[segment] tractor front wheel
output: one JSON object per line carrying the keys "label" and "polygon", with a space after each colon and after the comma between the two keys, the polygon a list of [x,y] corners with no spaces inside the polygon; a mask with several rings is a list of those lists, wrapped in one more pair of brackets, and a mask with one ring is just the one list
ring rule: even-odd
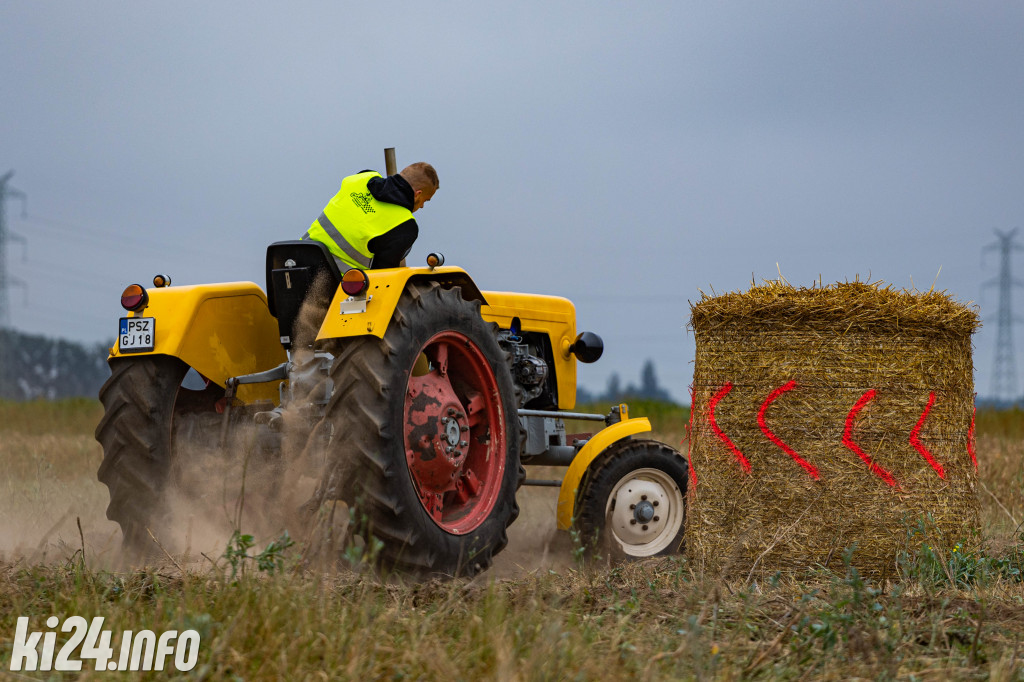
{"label": "tractor front wheel", "polygon": [[684,528],[687,475],[686,460],[675,450],[659,442],[651,440],[622,440],[609,447],[590,466],[581,484],[577,498],[575,526],[581,537],[586,555],[593,557],[604,553],[610,561],[634,560],[647,557],[677,554],[682,550]]}

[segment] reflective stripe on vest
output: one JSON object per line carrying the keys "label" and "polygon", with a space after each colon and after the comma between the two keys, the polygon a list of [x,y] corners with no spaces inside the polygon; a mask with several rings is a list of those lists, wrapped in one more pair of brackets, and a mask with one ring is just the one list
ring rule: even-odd
{"label": "reflective stripe on vest", "polygon": [[[344,178],[339,191],[330,201],[320,216],[312,224],[304,237],[324,243],[333,255],[349,267],[368,268],[372,265],[372,254],[368,246],[370,240],[413,218],[412,211],[395,204],[377,201],[368,191],[367,184],[372,177],[382,177],[377,172],[367,172]],[[344,234],[337,227],[342,226]]]}
{"label": "reflective stripe on vest", "polygon": [[358,267],[369,268],[372,261],[372,257],[364,256],[357,251],[334,226],[323,212],[317,220],[317,221],[324,231],[328,235],[347,257],[356,263]]}

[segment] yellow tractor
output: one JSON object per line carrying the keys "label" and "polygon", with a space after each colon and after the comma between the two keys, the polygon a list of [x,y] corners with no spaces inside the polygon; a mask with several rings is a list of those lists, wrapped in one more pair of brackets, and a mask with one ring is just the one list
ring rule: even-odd
{"label": "yellow tractor", "polygon": [[[348,505],[350,522],[379,548],[375,560],[381,568],[420,576],[471,575],[487,568],[508,542],[506,530],[519,514],[515,495],[522,484],[558,486],[557,525],[562,530],[577,529],[585,548],[626,559],[681,551],[687,477],[686,459],[663,443],[636,437],[651,430],[647,418],[630,418],[623,404],[605,415],[575,413],[576,361],[595,362],[604,350],[602,340],[592,332],[577,333],[574,306],[562,297],[481,291],[467,273],[431,253],[425,267],[342,271],[323,245],[309,240],[272,243],[266,254],[267,293],[251,282],[170,287],[169,277],[157,276],[152,287],[129,285],[120,301],[127,311],[109,359],[112,374],[99,395],[106,411],[96,433],[105,453],[98,477],[110,490],[109,518],[120,524],[126,549],[153,546],[150,534],[171,521],[166,499],[188,472],[190,453],[179,444],[189,433],[226,443],[241,425],[261,429],[263,449],[270,460],[279,459],[289,438],[314,443],[323,453],[309,510],[336,499]],[[526,479],[524,466],[567,467],[561,481]],[[592,420],[601,424],[596,434],[566,435],[565,420]],[[284,413],[300,415],[300,429],[280,427]]]}

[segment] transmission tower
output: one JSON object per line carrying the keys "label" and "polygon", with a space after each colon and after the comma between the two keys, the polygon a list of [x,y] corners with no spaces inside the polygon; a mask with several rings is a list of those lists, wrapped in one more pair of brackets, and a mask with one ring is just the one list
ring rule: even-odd
{"label": "transmission tower", "polygon": [[7,270],[7,242],[20,242],[24,246],[26,242],[25,238],[8,230],[6,222],[6,204],[8,199],[21,199],[23,216],[26,210],[26,195],[21,191],[9,186],[9,181],[15,172],[12,170],[0,177],[0,328],[9,327],[11,323],[8,292],[13,286],[26,287],[25,282],[10,275]]}
{"label": "transmission tower", "polygon": [[1024,250],[1024,247],[1014,241],[1017,232],[1016,228],[1008,232],[995,231],[998,241],[983,248],[983,253],[997,249],[1000,254],[1000,269],[997,277],[985,283],[985,287],[998,286],[999,294],[996,349],[990,389],[992,397],[1001,401],[1013,402],[1018,399],[1016,379],[1016,369],[1014,347],[1012,339],[1012,326],[1015,320],[1011,305],[1011,294],[1013,287],[1024,286],[1022,282],[1011,276],[1011,252]]}
{"label": "transmission tower", "polygon": [[12,339],[13,331],[7,327],[11,326],[8,291],[13,286],[26,287],[24,282],[8,274],[7,267],[7,244],[12,241],[18,241],[25,245],[26,241],[22,236],[9,232],[6,223],[6,203],[9,198],[21,200],[23,215],[26,210],[26,194],[9,186],[9,181],[15,172],[12,170],[0,177],[0,398],[13,398],[15,393],[14,388],[14,369]]}

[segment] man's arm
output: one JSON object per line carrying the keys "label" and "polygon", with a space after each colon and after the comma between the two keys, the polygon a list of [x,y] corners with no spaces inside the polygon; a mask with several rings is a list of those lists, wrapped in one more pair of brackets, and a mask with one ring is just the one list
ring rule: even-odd
{"label": "man's arm", "polygon": [[372,268],[377,269],[399,267],[410,250],[418,235],[418,225],[414,219],[410,219],[385,233],[374,238],[368,242],[368,248],[373,254]]}

